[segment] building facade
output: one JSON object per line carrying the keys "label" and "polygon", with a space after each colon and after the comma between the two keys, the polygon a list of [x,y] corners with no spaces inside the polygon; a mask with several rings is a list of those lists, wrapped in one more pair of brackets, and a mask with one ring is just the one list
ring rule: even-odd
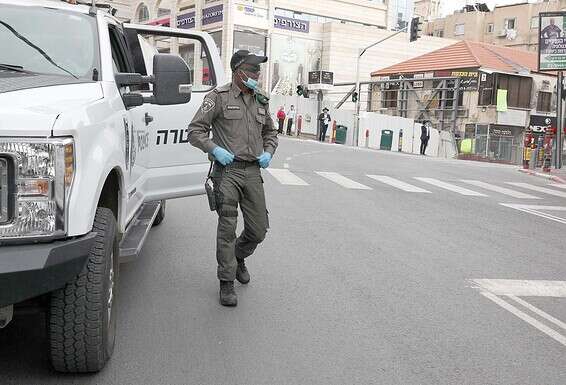
{"label": "building facade", "polygon": [[[261,85],[273,93],[291,95],[299,84],[307,84],[309,71],[322,70],[334,72],[334,83],[355,81],[356,57],[360,49],[388,35],[388,3],[381,0],[320,0],[309,2],[289,0],[128,0],[106,0],[118,9],[117,17],[134,22],[168,26],[175,23],[178,28],[201,30],[210,33],[219,48],[225,68],[229,70],[229,61],[233,52],[240,49],[246,49],[256,54],[269,56],[268,64],[262,72]],[[450,44],[451,40],[426,37],[409,46],[407,35],[402,34],[367,52],[360,62],[360,79],[369,82],[371,70],[387,66]],[[191,67],[194,55],[193,48],[173,40],[169,42],[157,42],[159,51],[178,53],[185,58]]]}
{"label": "building facade", "polygon": [[459,141],[470,145],[461,152],[481,158],[512,163],[521,163],[525,129],[546,125],[541,134],[548,130],[556,129],[556,75],[537,73],[537,54],[478,42],[461,41],[443,49],[373,72],[374,80],[381,81],[373,89],[371,110],[414,119],[421,122],[429,121],[435,129],[452,132]]}
{"label": "building facade", "polygon": [[414,17],[420,17],[427,22],[435,20],[441,16],[441,0],[414,0]]}
{"label": "building facade", "polygon": [[543,12],[552,12],[566,9],[566,0],[546,0],[533,3],[523,2],[511,5],[497,6],[492,10],[484,6],[467,6],[451,15],[425,23],[423,27],[423,33],[432,36],[443,37],[452,39],[474,41],[536,52],[538,45],[538,13]]}
{"label": "building facade", "polygon": [[414,7],[414,0],[387,0],[388,16],[388,28],[395,31],[404,29],[408,26],[413,15]]}

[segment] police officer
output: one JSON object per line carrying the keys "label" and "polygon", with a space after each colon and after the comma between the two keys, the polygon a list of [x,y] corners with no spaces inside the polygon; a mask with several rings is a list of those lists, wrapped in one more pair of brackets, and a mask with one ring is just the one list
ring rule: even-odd
{"label": "police officer", "polygon": [[[260,73],[260,64],[267,62],[267,57],[255,55],[246,50],[239,50],[231,57],[232,82],[221,86],[206,95],[200,108],[189,126],[189,140],[192,145],[209,154],[214,160],[214,167],[211,176],[213,181],[218,217],[216,255],[218,267],[217,274],[220,284],[220,303],[225,306],[237,306],[237,298],[234,288],[234,279],[245,285],[251,279],[244,260],[254,252],[258,244],[264,240],[268,227],[268,217],[260,168],[267,168],[278,145],[277,132],[269,112],[268,98],[258,87],[258,80]],[[244,219],[244,230],[236,239],[236,229],[239,205]],[[212,129],[212,139],[208,136]]]}

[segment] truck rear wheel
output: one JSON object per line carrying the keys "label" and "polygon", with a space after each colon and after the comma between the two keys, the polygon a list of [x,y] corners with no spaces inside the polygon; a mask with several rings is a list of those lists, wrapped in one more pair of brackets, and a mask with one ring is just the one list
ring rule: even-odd
{"label": "truck rear wheel", "polygon": [[93,231],[97,232],[96,240],[90,252],[86,265],[74,281],[67,283],[65,287],[52,293],[48,313],[47,321],[50,357],[54,369],[61,372],[79,373],[84,372],[96,372],[102,369],[113,353],[115,341],[116,317],[116,287],[119,263],[116,252],[116,222],[112,211],[106,208],[98,208],[95,215]]}
{"label": "truck rear wheel", "polygon": [[161,202],[161,206],[156,216],[152,225],[153,226],[157,226],[161,224],[165,217],[165,214],[166,200],[162,200]]}

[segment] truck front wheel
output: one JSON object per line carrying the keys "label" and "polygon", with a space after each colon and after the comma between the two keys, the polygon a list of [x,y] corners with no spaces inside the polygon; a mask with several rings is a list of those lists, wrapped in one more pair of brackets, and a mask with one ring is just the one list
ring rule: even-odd
{"label": "truck front wheel", "polygon": [[77,373],[86,372],[96,372],[102,369],[113,353],[115,341],[116,317],[116,291],[119,265],[116,250],[116,222],[112,211],[106,208],[97,208],[93,229],[97,234],[95,243],[90,251],[86,265],[74,281],[67,283],[65,287],[52,293],[47,317],[48,336],[51,362],[56,371]]}

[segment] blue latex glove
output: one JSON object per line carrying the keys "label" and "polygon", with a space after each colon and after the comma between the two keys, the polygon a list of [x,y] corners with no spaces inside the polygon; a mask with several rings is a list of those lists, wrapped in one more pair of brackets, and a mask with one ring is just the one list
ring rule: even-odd
{"label": "blue latex glove", "polygon": [[261,155],[262,156],[257,157],[259,164],[261,168],[267,168],[269,165],[272,158],[272,157],[271,153],[267,152],[264,151]]}
{"label": "blue latex glove", "polygon": [[225,149],[219,146],[216,146],[212,152],[212,154],[216,160],[224,166],[225,166],[233,162],[234,158],[234,155]]}

